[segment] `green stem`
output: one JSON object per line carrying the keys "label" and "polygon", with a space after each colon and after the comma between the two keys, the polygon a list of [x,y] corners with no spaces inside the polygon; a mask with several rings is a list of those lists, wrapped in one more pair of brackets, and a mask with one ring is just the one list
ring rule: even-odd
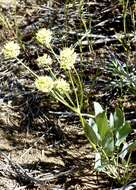
{"label": "green stem", "polygon": [[23,68],[24,67],[37,78],[38,78],[38,75],[34,72],[27,66],[20,60],[17,58],[16,58],[19,64],[20,63],[22,66],[23,64]]}
{"label": "green stem", "polygon": [[52,77],[56,80],[56,75],[55,75],[49,65],[48,67],[49,71]]}
{"label": "green stem", "polygon": [[125,1],[123,1],[123,18],[124,32],[126,36],[126,31],[127,33],[126,28],[126,23],[127,9],[129,0]]}
{"label": "green stem", "polygon": [[52,47],[51,46],[50,44],[49,48],[58,62],[59,64],[60,62],[60,61],[57,56]]}
{"label": "green stem", "polygon": [[66,96],[69,101],[73,106],[74,107],[76,108],[76,106],[72,100],[68,93],[65,93]]}
{"label": "green stem", "polygon": [[63,104],[69,108],[74,112],[76,112],[76,109],[68,104],[68,103],[59,93],[55,92],[52,90],[51,92],[54,98],[55,98]]}
{"label": "green stem", "polygon": [[132,173],[130,172],[129,174],[129,165],[131,157],[131,153],[129,153],[129,154],[126,165],[125,165],[124,178],[126,179],[125,182],[127,182]]}
{"label": "green stem", "polygon": [[74,66],[74,71],[78,79],[78,81],[80,88],[80,110],[82,108],[83,104],[83,86],[78,73],[77,72],[77,71]]}
{"label": "green stem", "polygon": [[108,163],[107,166],[107,167],[110,172],[114,177],[114,178],[118,178],[119,177],[118,173],[115,169],[117,166],[117,162],[116,162],[114,157],[113,161],[114,159],[114,163],[113,167],[112,164],[110,164],[111,161],[107,155],[103,148],[101,148],[101,150]]}
{"label": "green stem", "polygon": [[74,84],[72,76],[70,71],[68,70],[69,77],[72,85],[72,89],[73,88],[76,100],[77,108],[79,112],[80,108],[78,97],[76,90],[76,88]]}

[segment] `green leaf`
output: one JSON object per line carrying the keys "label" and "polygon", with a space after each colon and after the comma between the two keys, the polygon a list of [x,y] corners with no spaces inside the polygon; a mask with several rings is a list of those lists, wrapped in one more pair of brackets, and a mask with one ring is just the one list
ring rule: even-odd
{"label": "green leaf", "polygon": [[100,136],[102,141],[104,140],[102,139],[104,139],[107,132],[111,130],[110,129],[108,125],[108,120],[106,114],[106,113],[104,110],[103,112],[98,114],[95,118],[96,123],[98,128],[98,132]]}
{"label": "green leaf", "polygon": [[97,135],[96,135],[94,130],[93,130],[95,123],[96,122],[91,122],[91,119],[89,124],[83,117],[84,126],[84,130],[85,134],[87,137],[90,143],[92,143],[96,146],[97,146],[99,139],[97,137]]}
{"label": "green leaf", "polygon": [[98,140],[100,141],[101,140],[100,136],[98,132],[98,128],[95,122],[92,118],[91,119],[90,117],[88,122],[90,127],[92,127],[92,128],[95,133],[95,135],[96,135]]}
{"label": "green leaf", "polygon": [[114,124],[115,130],[119,130],[117,129],[122,126],[125,121],[124,113],[123,112],[120,108],[116,108],[114,114]]}
{"label": "green leaf", "polygon": [[102,146],[104,150],[108,156],[112,156],[113,153],[114,155],[114,150],[115,152],[114,148],[115,150],[114,141],[113,133],[110,131],[109,130],[105,136],[105,138],[102,143]]}
{"label": "green leaf", "polygon": [[95,116],[104,111],[100,104],[98,102],[94,102],[94,106]]}
{"label": "green leaf", "polygon": [[125,124],[123,126],[119,127],[117,131],[116,132],[116,146],[120,146],[120,144],[124,142],[126,139],[126,138],[128,135],[132,130],[129,123],[127,122],[125,122]]}

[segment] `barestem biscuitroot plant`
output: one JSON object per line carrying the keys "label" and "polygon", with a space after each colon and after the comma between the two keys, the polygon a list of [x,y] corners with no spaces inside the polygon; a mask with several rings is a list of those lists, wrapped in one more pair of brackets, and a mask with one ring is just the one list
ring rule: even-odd
{"label": "barestem biscuitroot plant", "polygon": [[[74,65],[75,65],[77,56],[73,48],[63,48],[60,52],[59,56],[55,53],[51,45],[52,36],[52,32],[42,27],[36,34],[36,38],[37,42],[43,46],[46,46],[50,51],[59,64],[61,69],[64,71],[65,77],[59,77],[53,72],[52,67],[53,62],[50,56],[46,54],[39,56],[36,63],[43,67],[48,71],[48,75],[44,76],[39,76],[34,72],[20,60],[16,57],[20,54],[20,48],[18,44],[12,41],[6,44],[3,49],[3,53],[6,58],[16,58],[19,64],[22,64],[35,78],[35,85],[37,89],[43,92],[51,95],[57,100],[66,106],[78,115],[84,130],[85,134],[89,141],[95,151],[96,158],[95,165],[95,170],[104,172],[113,178],[118,179],[118,181],[125,180],[127,181],[128,175],[128,168],[130,156],[128,157],[127,161],[123,161],[128,152],[128,147],[131,146],[126,143],[126,138],[131,131],[130,125],[125,120],[123,112],[118,108],[115,111],[115,113],[110,115],[110,119],[108,121],[106,113],[102,108],[99,103],[96,102],[94,103],[95,113],[94,115],[87,114],[82,114],[83,100],[83,84],[77,71]],[[83,117],[85,115],[89,118],[88,120]]]}
{"label": "barestem biscuitroot plant", "polygon": [[99,103],[95,102],[94,103],[95,116],[94,119],[90,118],[89,119],[87,123],[84,119],[84,121],[88,127],[86,127],[87,133],[88,136],[90,140],[94,145],[96,151],[95,158],[95,169],[98,171],[104,172],[105,173],[109,176],[115,179],[121,184],[123,184],[127,182],[129,178],[132,173],[130,171],[129,173],[130,167],[130,158],[131,154],[129,150],[130,146],[134,146],[135,142],[128,144],[126,141],[126,139],[132,130],[129,123],[125,120],[124,114],[122,110],[120,108],[116,108],[114,114],[111,113],[109,119],[107,117],[107,113],[103,109]]}

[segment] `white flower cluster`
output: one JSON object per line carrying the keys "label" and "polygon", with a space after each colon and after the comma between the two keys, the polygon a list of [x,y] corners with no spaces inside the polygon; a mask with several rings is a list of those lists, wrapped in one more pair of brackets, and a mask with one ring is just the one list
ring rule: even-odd
{"label": "white flower cluster", "polygon": [[49,93],[53,88],[54,87],[54,83],[53,79],[49,76],[39,76],[35,81],[35,85],[37,89],[43,92]]}
{"label": "white flower cluster", "polygon": [[52,33],[49,29],[43,28],[41,28],[41,30],[40,28],[36,34],[36,37],[37,41],[43,45],[48,46],[46,47],[50,47],[50,45],[52,38]]}
{"label": "white flower cluster", "polygon": [[4,53],[5,58],[10,58],[8,59],[12,58],[16,58],[20,53],[20,46],[16,43],[14,41],[11,41],[7,42],[4,46],[3,51],[3,55]]}
{"label": "white flower cluster", "polygon": [[64,48],[60,53],[60,67],[64,69],[71,70],[69,69],[73,68],[76,60],[77,55],[74,51],[74,49],[70,48]]}
{"label": "white flower cluster", "polygon": [[50,56],[46,54],[43,54],[43,56],[39,56],[37,59],[37,62],[39,66],[47,66],[47,67],[51,65],[52,64],[52,60]]}

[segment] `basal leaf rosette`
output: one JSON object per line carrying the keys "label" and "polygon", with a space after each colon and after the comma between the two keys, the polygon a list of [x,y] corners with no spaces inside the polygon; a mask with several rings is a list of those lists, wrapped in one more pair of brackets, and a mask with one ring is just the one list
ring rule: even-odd
{"label": "basal leaf rosette", "polygon": [[45,47],[50,47],[50,45],[52,38],[52,34],[51,30],[45,28],[41,28],[41,30],[40,28],[36,34],[36,40],[41,44],[47,46]]}
{"label": "basal leaf rosette", "polygon": [[20,46],[16,43],[14,41],[11,41],[7,42],[4,46],[4,47],[2,51],[6,59],[7,58],[8,59],[17,58],[17,57],[20,53]]}
{"label": "basal leaf rosette", "polygon": [[49,76],[39,76],[35,81],[35,85],[38,90],[46,93],[50,93],[54,86],[54,83],[53,79]]}
{"label": "basal leaf rosette", "polygon": [[75,61],[76,61],[77,54],[75,53],[73,48],[64,48],[60,53],[60,67],[64,69],[65,70],[69,70],[73,68],[74,68]]}
{"label": "basal leaf rosette", "polygon": [[55,89],[62,95],[69,94],[71,90],[70,89],[70,85],[67,81],[62,78],[57,79],[54,83]]}

